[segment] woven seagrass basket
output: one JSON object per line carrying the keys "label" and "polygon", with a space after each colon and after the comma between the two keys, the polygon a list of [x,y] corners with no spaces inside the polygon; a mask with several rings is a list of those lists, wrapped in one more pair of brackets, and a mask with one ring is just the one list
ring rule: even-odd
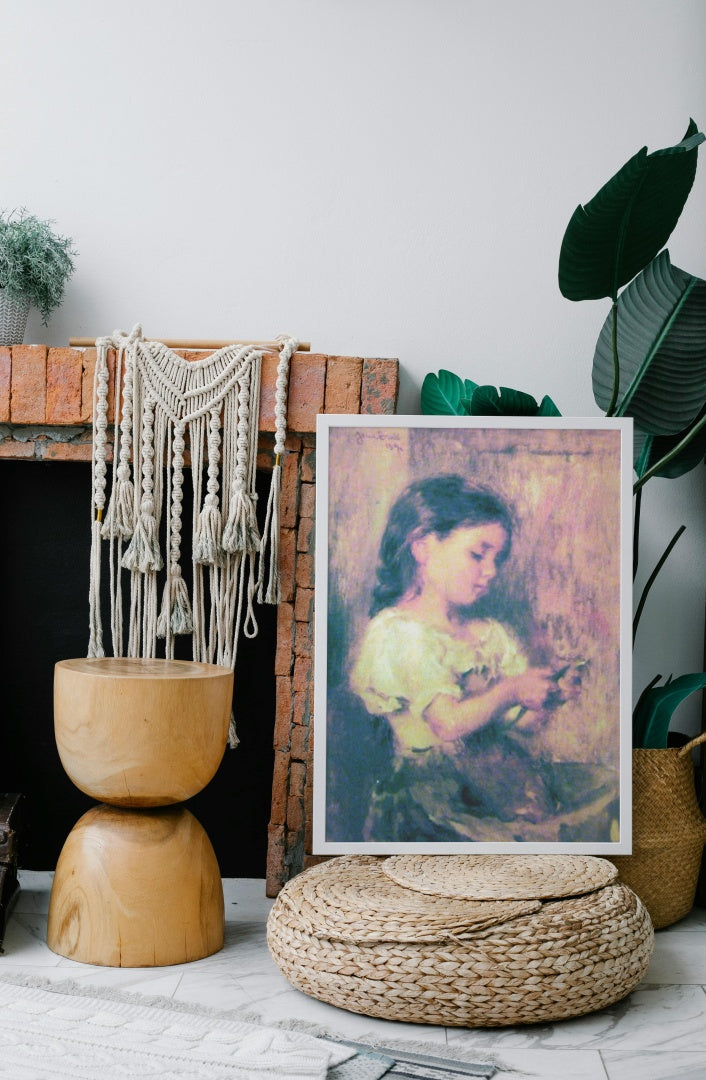
{"label": "woven seagrass basket", "polygon": [[650,915],[655,929],[666,927],[687,915],[693,906],[704,845],[706,841],[706,820],[700,811],[695,792],[694,774],[690,753],[693,748],[706,740],[705,732],[681,748],[633,749],[633,853],[629,856],[616,856],[611,860],[618,869],[620,880],[639,895]]}
{"label": "woven seagrass basket", "polygon": [[23,343],[30,304],[28,299],[12,297],[7,294],[7,290],[0,288],[0,345],[5,346]]}
{"label": "woven seagrass basket", "polygon": [[[584,877],[573,889],[581,895],[563,895],[572,888],[564,882],[557,900],[527,897],[528,888],[480,889],[483,899],[460,895],[455,882],[451,896],[430,894],[431,882],[420,880],[424,892],[401,885],[398,866],[385,873],[385,860],[369,856],[342,856],[303,872],[285,885],[270,912],[267,932],[269,949],[282,972],[296,988],[316,998],[353,1012],[395,1020],[451,1026],[495,1026],[543,1022],[578,1016],[605,1007],[626,996],[644,976],[652,953],[654,934],[645,906],[629,888],[616,882],[616,871],[606,860],[583,858],[597,865],[599,886]],[[515,856],[517,860],[558,860],[561,856]],[[483,856],[447,856],[450,869],[458,859],[472,860]],[[484,869],[486,876],[493,874],[491,861]],[[514,857],[496,856],[506,863]]]}

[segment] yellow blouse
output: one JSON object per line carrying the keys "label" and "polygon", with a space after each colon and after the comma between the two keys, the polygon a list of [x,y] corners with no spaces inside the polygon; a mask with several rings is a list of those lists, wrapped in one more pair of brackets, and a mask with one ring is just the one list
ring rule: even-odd
{"label": "yellow blouse", "polygon": [[481,693],[501,678],[523,673],[527,668],[527,661],[516,638],[498,621],[491,619],[473,619],[461,627],[458,635],[449,634],[394,608],[386,608],[373,618],[365,631],[350,677],[350,687],[362,700],[369,713],[386,716],[394,732],[397,753],[405,754],[435,746],[450,746],[432,733],[425,719],[425,711],[436,695],[446,695],[459,700]]}

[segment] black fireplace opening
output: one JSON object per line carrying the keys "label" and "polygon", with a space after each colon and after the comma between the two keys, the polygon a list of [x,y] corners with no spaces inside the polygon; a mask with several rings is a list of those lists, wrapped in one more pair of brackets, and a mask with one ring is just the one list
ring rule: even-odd
{"label": "black fireplace opening", "polygon": [[[96,802],[78,790],[64,773],[55,744],[53,726],[53,667],[58,660],[86,656],[88,637],[88,583],[91,517],[91,472],[89,463],[7,460],[0,463],[0,568],[2,616],[0,623],[0,791],[23,793],[25,833],[19,864],[26,869],[54,869],[64,841],[77,819]],[[240,744],[235,750],[227,749],[216,776],[204,790],[185,804],[201,822],[212,841],[223,877],[264,877],[271,798],[275,704],[274,658],[276,643],[276,606],[256,605],[259,634],[251,639],[241,636],[235,675],[234,706]],[[266,506],[269,474],[262,472],[257,477],[259,512]],[[190,659],[190,637],[177,638],[176,656]],[[185,529],[182,545],[184,572],[188,578],[190,539]],[[184,521],[190,521],[189,484],[185,484]]]}

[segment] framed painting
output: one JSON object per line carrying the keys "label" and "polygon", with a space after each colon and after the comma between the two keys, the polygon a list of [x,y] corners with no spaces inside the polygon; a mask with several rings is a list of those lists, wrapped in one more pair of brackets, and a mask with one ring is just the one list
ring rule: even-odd
{"label": "framed painting", "polygon": [[320,415],[317,430],[315,713],[313,853],[544,853],[623,854],[631,850],[631,421],[622,419],[399,417]]}

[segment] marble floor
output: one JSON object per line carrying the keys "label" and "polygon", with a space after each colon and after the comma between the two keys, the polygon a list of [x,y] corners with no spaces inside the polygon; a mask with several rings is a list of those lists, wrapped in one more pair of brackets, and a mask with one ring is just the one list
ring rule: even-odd
{"label": "marble floor", "polygon": [[685,920],[656,934],[655,952],[645,979],[628,999],[598,1013],[554,1024],[496,1029],[457,1029],[382,1021],[346,1012],[309,998],[291,987],[270,959],[265,940],[265,923],[272,901],[265,898],[263,881],[250,879],[225,879],[226,939],[224,950],[204,960],[168,968],[124,969],[86,966],[53,954],[46,945],[47,911],[52,874],[25,870],[20,874],[22,888],[7,927],[0,972],[38,976],[51,980],[74,979],[83,984],[161,996],[220,1009],[238,1009],[267,1024],[295,1020],[316,1025],[349,1040],[424,1042],[432,1046],[472,1050],[478,1061],[495,1065],[494,1080],[673,1080],[706,1080],[706,910],[696,908]]}

